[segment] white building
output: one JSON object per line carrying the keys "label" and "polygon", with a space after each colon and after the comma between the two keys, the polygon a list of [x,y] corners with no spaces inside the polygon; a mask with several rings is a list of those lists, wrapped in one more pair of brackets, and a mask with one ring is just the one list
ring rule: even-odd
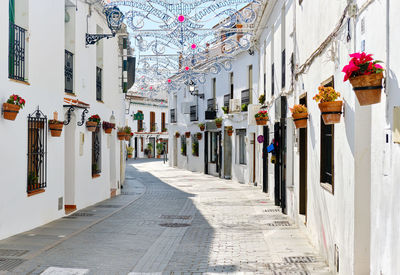
{"label": "white building", "polygon": [[[88,117],[95,114],[99,115],[103,121],[114,123],[118,126],[125,124],[124,97],[121,86],[122,42],[123,32],[114,38],[102,40],[95,45],[85,45],[85,35],[87,31],[92,34],[110,33],[104,14],[102,4],[89,5],[83,1],[62,1],[42,0],[40,4],[25,0],[1,1],[0,8],[1,19],[0,30],[0,58],[2,66],[0,66],[1,100],[5,103],[11,94],[17,94],[26,100],[25,108],[20,111],[15,121],[0,119],[0,129],[3,134],[0,149],[2,156],[0,161],[3,189],[0,195],[0,233],[0,239],[22,232],[64,216],[67,212],[86,207],[108,198],[117,193],[124,180],[125,143],[117,141],[116,131],[106,135],[101,127],[95,133],[89,132],[85,126]],[[61,137],[52,137],[47,127],[48,120],[52,119],[55,112],[58,120],[65,121]]]}

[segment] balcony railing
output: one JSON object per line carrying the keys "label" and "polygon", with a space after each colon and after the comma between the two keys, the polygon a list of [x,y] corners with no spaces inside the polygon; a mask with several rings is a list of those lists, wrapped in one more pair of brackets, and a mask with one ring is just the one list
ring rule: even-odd
{"label": "balcony railing", "polygon": [[23,28],[18,26],[11,22],[9,24],[9,78],[18,80],[25,81],[25,44],[26,30]]}
{"label": "balcony railing", "polygon": [[171,123],[175,123],[177,122],[176,117],[176,109],[170,109],[170,121]]}
{"label": "balcony railing", "polygon": [[197,111],[197,106],[195,105],[191,106],[190,107],[190,121],[196,121],[198,120]]}
{"label": "balcony railing", "polygon": [[102,101],[102,69],[100,67],[96,67],[96,100],[101,101]]}
{"label": "balcony railing", "polygon": [[68,93],[73,93],[73,54],[70,52],[66,50],[65,51],[65,92]]}

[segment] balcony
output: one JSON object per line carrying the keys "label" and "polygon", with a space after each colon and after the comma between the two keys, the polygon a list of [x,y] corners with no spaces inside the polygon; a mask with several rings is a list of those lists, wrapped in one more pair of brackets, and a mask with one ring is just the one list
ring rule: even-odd
{"label": "balcony", "polygon": [[25,81],[25,44],[26,30],[18,26],[11,22],[9,24],[9,78],[21,81]]}
{"label": "balcony", "polygon": [[170,109],[170,121],[171,123],[175,123],[177,122],[176,117],[176,109]]}
{"label": "balcony", "polygon": [[73,94],[73,54],[70,52],[66,50],[65,51],[65,92]]}
{"label": "balcony", "polygon": [[198,121],[197,110],[197,106],[195,105],[191,106],[190,107],[190,121]]}

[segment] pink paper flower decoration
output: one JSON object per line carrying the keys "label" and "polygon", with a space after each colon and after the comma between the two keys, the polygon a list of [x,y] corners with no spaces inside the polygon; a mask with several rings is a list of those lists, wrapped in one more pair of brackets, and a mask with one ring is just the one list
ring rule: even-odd
{"label": "pink paper flower decoration", "polygon": [[185,21],[185,17],[183,15],[179,15],[178,17],[178,21],[182,23],[183,22]]}

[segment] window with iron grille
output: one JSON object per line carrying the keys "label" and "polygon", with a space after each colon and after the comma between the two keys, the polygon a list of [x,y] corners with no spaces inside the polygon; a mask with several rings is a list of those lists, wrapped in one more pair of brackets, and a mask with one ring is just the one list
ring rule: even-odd
{"label": "window with iron grille", "polygon": [[246,130],[244,129],[237,129],[236,132],[236,142],[238,150],[237,151],[236,159],[236,163],[244,165],[247,163],[246,154],[246,144],[245,140],[246,136]]}
{"label": "window with iron grille", "polygon": [[196,157],[200,156],[199,155],[199,142],[196,134],[193,134],[192,137],[192,155]]}
{"label": "window with iron grille", "polygon": [[225,96],[224,94],[224,107],[228,107],[229,109],[229,102],[231,98],[231,95],[230,94],[226,94]]}
{"label": "window with iron grille", "polygon": [[66,50],[65,51],[65,92],[68,93],[74,93],[73,90],[73,54],[70,52]]}
{"label": "window with iron grille", "polygon": [[92,175],[97,175],[101,173],[101,129],[98,125],[95,132],[92,132]]}
{"label": "window with iron grille", "polygon": [[210,162],[212,163],[216,163],[217,159],[218,150],[217,145],[217,133],[215,132],[210,132]]}
{"label": "window with iron grille", "polygon": [[[140,132],[143,130],[143,120],[138,120],[137,121],[137,131]],[[142,111],[140,110],[138,110],[137,113],[141,113],[143,115],[143,119],[144,119],[144,116]]]}
{"label": "window with iron grille", "polygon": [[264,74],[263,85],[264,83],[263,88],[264,96],[266,96],[266,79],[267,77],[265,72]]}
{"label": "window with iron grille", "polygon": [[155,132],[157,129],[155,121],[155,112],[150,112],[150,130],[151,132]]}
{"label": "window with iron grille", "polygon": [[181,154],[184,156],[188,155],[187,154],[187,150],[186,137],[185,135],[181,135]]}
{"label": "window with iron grille", "polygon": [[161,128],[162,128],[161,130],[163,133],[166,128],[165,119],[165,114],[163,111],[161,114]]}
{"label": "window with iron grille", "polygon": [[231,72],[230,75],[230,98],[233,99],[234,97],[234,89],[233,72]]}
{"label": "window with iron grille", "polygon": [[170,111],[170,115],[171,123],[176,123],[176,109],[171,109]]}
{"label": "window with iron grille", "polygon": [[25,42],[26,30],[23,28],[18,26],[14,22],[10,21],[9,24],[9,78],[22,81],[25,81]]}
{"label": "window with iron grille", "polygon": [[140,138],[140,142],[141,146],[140,144],[141,150],[142,153],[144,150],[143,146],[144,148],[143,144],[144,146],[144,138],[142,137]]}
{"label": "window with iron grille", "polygon": [[248,89],[244,90],[242,90],[241,95],[241,102],[242,106],[244,104],[248,105],[250,102],[250,90]]}
{"label": "window with iron grille", "polygon": [[207,102],[207,109],[208,111],[212,111],[216,110],[216,101],[213,97],[212,99],[208,99]]}
{"label": "window with iron grille", "polygon": [[102,69],[100,67],[96,67],[96,100],[98,101],[102,101]]}
{"label": "window with iron grille", "polygon": [[275,84],[274,86],[275,81],[274,83],[275,75],[274,64],[272,64],[271,67],[271,94],[273,97],[275,90]]}
{"label": "window with iron grille", "polygon": [[282,63],[281,66],[282,64],[282,69],[281,84],[282,88],[284,88],[286,83],[286,54],[285,50],[283,50],[281,58]]}
{"label": "window with iron grille", "polygon": [[192,105],[191,107],[190,105],[190,121],[196,121],[198,120],[197,113],[197,107],[196,105]]}
{"label": "window with iron grille", "polygon": [[47,187],[47,121],[47,117],[39,110],[28,116],[28,149],[27,160],[28,164],[27,185],[27,192],[30,193],[34,191],[42,189]]}

